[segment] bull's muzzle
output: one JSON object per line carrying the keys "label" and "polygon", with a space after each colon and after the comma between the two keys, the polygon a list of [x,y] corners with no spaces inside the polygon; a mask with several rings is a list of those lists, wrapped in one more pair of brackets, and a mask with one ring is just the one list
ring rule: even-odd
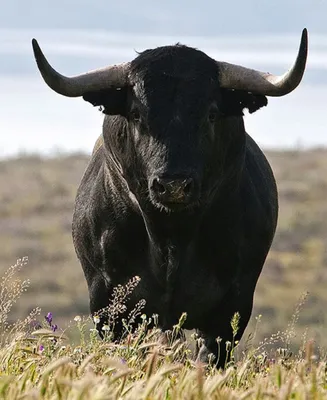
{"label": "bull's muzzle", "polygon": [[165,206],[175,205],[173,204],[187,205],[193,202],[197,199],[198,193],[198,186],[195,179],[191,177],[174,178],[165,176],[158,176],[153,178],[150,182],[150,189],[151,197],[157,202]]}

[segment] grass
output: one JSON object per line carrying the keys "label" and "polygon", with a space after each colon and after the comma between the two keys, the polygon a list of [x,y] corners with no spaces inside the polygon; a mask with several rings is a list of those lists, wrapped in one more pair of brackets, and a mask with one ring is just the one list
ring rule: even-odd
{"label": "grass", "polygon": [[[261,317],[256,318],[257,325],[242,350],[236,342],[225,344],[232,353],[231,361],[221,370],[216,370],[213,357],[208,365],[195,363],[192,357],[191,340],[183,341],[177,338],[187,315],[182,315],[179,322],[172,331],[164,335],[157,328],[158,316],[142,316],[142,304],[131,311],[130,318],[141,317],[137,329],[131,330],[130,320],[125,321],[125,334],[119,343],[111,341],[111,331],[115,322],[119,317],[128,296],[138,283],[137,276],[125,286],[116,289],[109,307],[112,317],[104,328],[105,340],[99,340],[95,328],[97,317],[93,321],[88,317],[76,316],[70,325],[63,329],[55,323],[55,316],[48,312],[43,318],[38,307],[23,320],[11,324],[9,315],[14,304],[29,286],[29,282],[21,278],[21,269],[26,266],[27,260],[23,258],[6,271],[0,284],[0,333],[0,398],[13,400],[19,399],[162,399],[327,399],[326,366],[326,355],[314,345],[312,340],[302,337],[302,345],[295,354],[290,349],[291,341],[294,336],[296,325],[305,296],[300,301],[285,332],[279,333],[255,345],[256,335]],[[236,313],[231,322],[232,330],[237,333],[239,317]],[[284,347],[275,347],[277,340],[283,342]]]}

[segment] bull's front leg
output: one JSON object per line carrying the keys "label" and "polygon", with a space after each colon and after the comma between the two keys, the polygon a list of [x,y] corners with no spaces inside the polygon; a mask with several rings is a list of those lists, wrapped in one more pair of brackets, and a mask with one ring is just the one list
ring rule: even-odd
{"label": "bull's front leg", "polygon": [[106,309],[109,305],[112,294],[113,288],[109,280],[105,278],[101,270],[93,265],[90,261],[83,257],[79,257],[80,262],[87,282],[89,295],[89,309],[94,322],[96,323],[96,328],[100,337],[103,338],[104,334],[103,326],[107,324],[108,316],[106,312],[101,312],[101,310]]}
{"label": "bull's front leg", "polygon": [[[96,328],[101,338],[105,337],[104,336],[103,326],[107,323],[107,318],[105,312],[104,314],[99,311],[109,306],[109,300],[111,292],[108,288],[104,279],[100,273],[95,273],[89,281],[88,279],[89,296],[90,312],[96,324]],[[99,318],[99,320],[96,319]]]}
{"label": "bull's front leg", "polygon": [[[247,326],[252,312],[253,302],[253,294],[249,293],[245,296],[231,298],[227,295],[225,301],[211,317],[216,319],[217,323],[214,327],[210,326],[210,329],[197,330],[199,337],[202,338],[203,342],[196,355],[196,360],[206,364],[209,362],[209,354],[212,353],[215,357],[214,363],[216,364],[217,368],[224,368],[231,359],[231,345],[242,338],[244,332]],[[235,331],[233,333],[233,328],[231,323],[232,319],[236,312],[238,312],[240,318],[238,321],[237,326],[234,326]]]}

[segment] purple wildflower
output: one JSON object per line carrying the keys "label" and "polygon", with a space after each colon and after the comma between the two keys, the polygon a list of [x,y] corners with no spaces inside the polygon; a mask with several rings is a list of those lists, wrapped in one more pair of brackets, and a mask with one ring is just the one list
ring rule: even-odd
{"label": "purple wildflower", "polygon": [[42,352],[44,351],[44,346],[42,345],[39,346],[39,351]]}
{"label": "purple wildflower", "polygon": [[53,316],[51,312],[48,312],[48,313],[45,317],[46,320],[51,327],[52,319],[53,321]]}
{"label": "purple wildflower", "polygon": [[53,318],[53,314],[51,312],[47,312],[49,313],[45,316],[45,319],[47,322],[50,328],[53,332],[56,332],[57,328],[58,330],[58,325],[56,324],[52,324]]}

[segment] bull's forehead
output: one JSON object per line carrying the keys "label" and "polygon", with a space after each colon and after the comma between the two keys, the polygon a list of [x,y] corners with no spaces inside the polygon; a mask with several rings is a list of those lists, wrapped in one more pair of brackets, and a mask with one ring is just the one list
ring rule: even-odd
{"label": "bull's forehead", "polygon": [[179,118],[186,117],[197,117],[205,110],[211,102],[218,99],[218,82],[210,77],[194,77],[191,79],[183,77],[174,77],[164,74],[157,74],[146,79],[140,79],[136,81],[133,88],[134,94],[139,103],[144,109],[149,116],[156,116],[157,118],[161,115],[179,116]]}
{"label": "bull's forehead", "polygon": [[193,120],[200,117],[210,101],[216,96],[219,84],[218,75],[218,67],[215,61],[202,52],[185,46],[178,45],[176,46],[168,46],[157,48],[153,50],[148,50],[141,54],[132,62],[131,69],[134,94],[148,115],[149,119],[162,120],[162,118],[172,118],[176,120],[188,118]]}
{"label": "bull's forehead", "polygon": [[154,90],[169,91],[178,89],[185,90],[189,87],[196,91],[201,91],[201,86],[218,82],[218,67],[216,62],[201,51],[186,46],[178,45],[173,46],[164,46],[151,50],[147,50],[139,55],[131,64],[131,80],[136,86],[136,93],[139,95],[146,93],[148,97]]}

